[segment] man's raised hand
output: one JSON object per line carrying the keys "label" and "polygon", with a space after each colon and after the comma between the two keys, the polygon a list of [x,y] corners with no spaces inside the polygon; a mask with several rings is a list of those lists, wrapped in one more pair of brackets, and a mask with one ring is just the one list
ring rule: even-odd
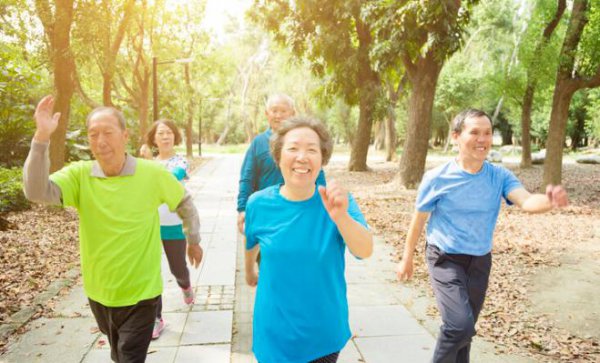
{"label": "man's raised hand", "polygon": [[56,113],[52,116],[52,112],[54,104],[54,100],[53,96],[49,95],[43,98],[38,104],[34,113],[34,117],[36,124],[36,131],[34,137],[36,141],[46,142],[49,141],[51,135],[57,128],[59,119],[61,115],[60,113]]}

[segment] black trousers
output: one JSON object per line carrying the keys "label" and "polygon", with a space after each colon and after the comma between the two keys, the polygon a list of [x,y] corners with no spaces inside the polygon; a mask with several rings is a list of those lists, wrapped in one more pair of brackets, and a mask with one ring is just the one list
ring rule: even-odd
{"label": "black trousers", "polygon": [[151,339],[156,313],[156,306],[158,297],[146,300],[143,300],[132,306],[118,307],[107,307],[91,299],[88,299],[92,311],[101,332],[107,335],[111,349],[111,357],[114,362],[121,363],[141,363],[145,362],[147,352]]}
{"label": "black trousers", "polygon": [[336,352],[331,354],[330,354],[317,359],[310,362],[308,363],[336,363],[338,359],[339,353],[340,352]]}
{"label": "black trousers", "polygon": [[[162,240],[163,248],[168,261],[169,267],[172,274],[176,279],[177,284],[181,288],[186,289],[191,286],[190,275],[186,261],[186,251],[187,243],[185,239],[178,240]],[[157,305],[156,318],[162,318],[162,298],[160,295]]]}
{"label": "black trousers", "polygon": [[307,363],[336,363],[338,359],[339,355],[339,352],[336,352],[316,359],[309,362]]}
{"label": "black trousers", "polygon": [[434,245],[428,244],[426,250],[426,257],[429,269],[431,282],[443,323],[437,341],[433,359],[433,363],[468,363],[472,337],[476,334],[475,325],[484,302],[492,263],[491,253],[481,256],[475,256],[460,254],[447,254]]}

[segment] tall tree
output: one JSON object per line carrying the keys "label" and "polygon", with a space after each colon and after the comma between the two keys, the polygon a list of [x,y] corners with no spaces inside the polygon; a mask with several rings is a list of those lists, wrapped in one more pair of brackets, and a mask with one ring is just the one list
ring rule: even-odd
{"label": "tall tree", "polygon": [[522,102],[521,123],[521,140],[522,150],[521,167],[527,168],[532,166],[531,151],[531,139],[530,135],[531,123],[531,116],[534,97],[541,69],[540,64],[543,57],[544,50],[549,42],[565,11],[566,7],[566,0],[557,0],[556,9],[553,15],[544,28],[541,38],[537,43],[526,71],[527,75],[527,82],[525,91]]}
{"label": "tall tree", "polygon": [[352,171],[367,171],[366,162],[372,127],[377,103],[381,93],[381,84],[378,72],[374,70],[370,56],[374,45],[373,32],[366,18],[367,8],[376,2],[355,0],[347,1],[338,0],[326,1],[315,0],[279,1],[255,0],[255,4],[250,14],[252,19],[273,33],[277,41],[291,48],[295,55],[304,57],[310,61],[313,73],[327,81],[327,89],[333,94],[341,96],[349,105],[359,105],[359,120],[352,147],[348,168]]}
{"label": "tall tree", "polygon": [[411,94],[409,98],[407,132],[400,162],[400,181],[406,188],[415,188],[420,181],[424,172],[431,126],[431,117],[437,81],[446,59],[460,48],[464,26],[468,23],[471,6],[478,0],[427,1],[413,0],[394,1],[390,0],[381,0],[373,10],[377,31],[378,47],[376,51],[377,58],[385,62],[396,63],[399,56],[411,85]]}
{"label": "tall tree", "polygon": [[35,0],[35,6],[37,14],[41,21],[49,44],[48,50],[54,79],[55,99],[54,112],[60,112],[61,116],[56,130],[51,137],[49,150],[50,158],[50,171],[56,171],[64,166],[66,133],[70,115],[70,104],[74,89],[74,78],[76,67],[75,60],[71,48],[71,29],[73,22],[74,0],[56,0],[51,3],[47,0]]}
{"label": "tall tree", "polygon": [[97,1],[85,0],[78,3],[78,22],[86,25],[78,27],[78,34],[87,45],[89,50],[93,50],[98,66],[102,75],[102,104],[106,106],[113,106],[112,95],[113,86],[116,69],[117,59],[121,45],[133,17],[136,1],[132,0],[121,1],[105,0]]}
{"label": "tall tree", "polygon": [[571,15],[559,58],[559,65],[557,73],[551,111],[543,178],[544,185],[549,184],[560,184],[562,179],[562,162],[569,108],[574,92],[584,88],[592,88],[600,86],[600,63],[598,59],[600,51],[597,40],[600,33],[600,5],[596,0],[590,5],[589,0],[574,0]]}

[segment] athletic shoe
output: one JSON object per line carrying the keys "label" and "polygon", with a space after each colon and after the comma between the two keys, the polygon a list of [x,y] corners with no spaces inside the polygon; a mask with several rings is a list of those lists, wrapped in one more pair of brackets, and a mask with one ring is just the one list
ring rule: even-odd
{"label": "athletic shoe", "polygon": [[158,339],[161,333],[164,329],[166,324],[165,324],[163,319],[162,318],[158,319],[158,317],[155,321],[153,330],[152,335],[152,339]]}
{"label": "athletic shoe", "polygon": [[182,287],[183,299],[185,304],[190,305],[194,303],[195,297],[194,292],[192,286],[191,286],[186,289],[183,289]]}

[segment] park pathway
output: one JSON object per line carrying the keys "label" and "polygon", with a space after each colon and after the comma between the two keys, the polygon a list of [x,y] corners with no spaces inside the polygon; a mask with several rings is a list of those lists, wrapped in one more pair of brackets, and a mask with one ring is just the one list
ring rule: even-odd
{"label": "park pathway", "polygon": [[[251,331],[254,290],[246,285],[243,274],[243,249],[241,238],[236,231],[236,201],[241,155],[213,155],[192,176],[187,184],[200,214],[204,258],[200,268],[191,270],[192,279],[197,295],[196,303],[192,307],[186,306],[163,256],[164,294],[164,318],[167,325],[161,337],[151,343],[147,363],[192,362],[221,363],[244,363],[256,362],[251,352]],[[354,336],[342,352],[339,363],[359,363],[428,362],[435,343],[431,326],[427,329],[406,308],[419,308],[419,297],[411,296],[411,290],[394,282],[394,264],[390,261],[391,249],[380,240],[376,240],[374,256],[363,261],[347,256],[347,276],[351,326]],[[65,362],[99,363],[111,362],[106,338],[98,332],[80,284],[76,284],[69,293],[60,299],[52,317],[39,319],[29,323],[29,331],[10,344],[7,352],[0,357],[0,362]]]}

